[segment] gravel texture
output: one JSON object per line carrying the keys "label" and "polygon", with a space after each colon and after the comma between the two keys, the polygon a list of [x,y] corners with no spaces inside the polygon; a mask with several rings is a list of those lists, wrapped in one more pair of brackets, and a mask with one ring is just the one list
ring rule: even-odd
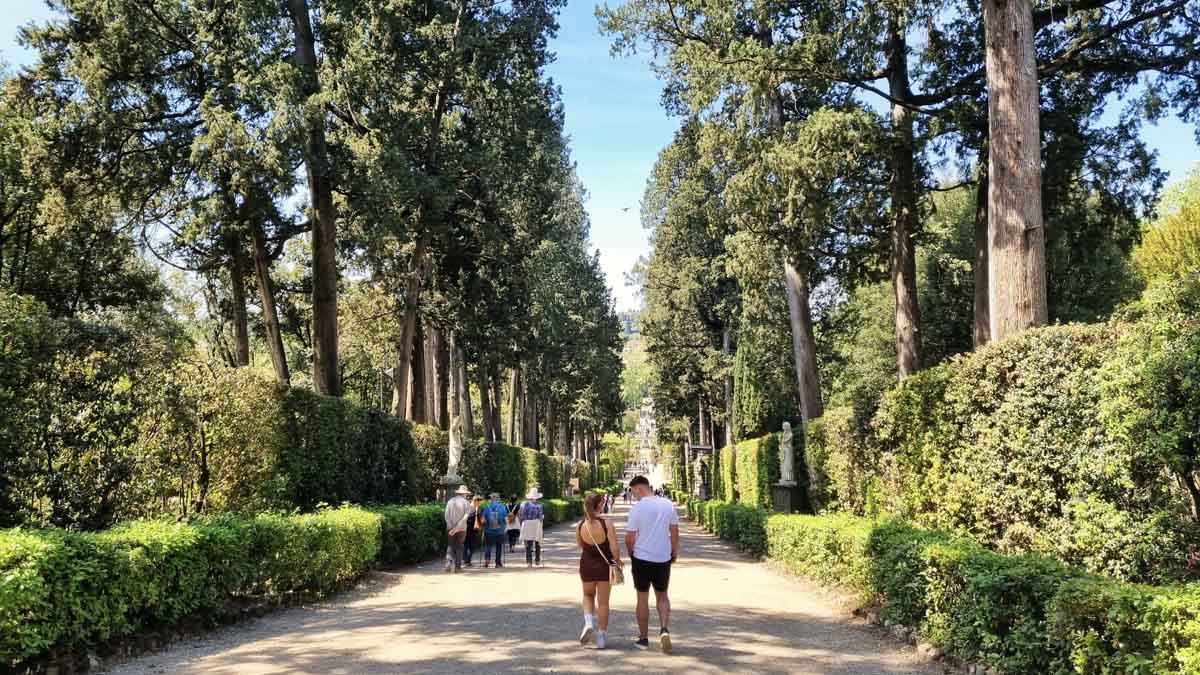
{"label": "gravel texture", "polygon": [[[547,530],[544,568],[526,569],[522,550],[512,554],[511,565],[499,570],[473,569],[447,576],[434,561],[395,572],[372,572],[357,589],[318,604],[279,611],[257,620],[228,627],[118,666],[108,672],[121,675],[187,673],[254,675],[273,673],[487,673],[510,672],[766,672],[852,675],[943,673],[942,667],[854,617],[828,594],[752,560],[688,522],[681,523],[681,558],[673,571],[671,588],[674,653],[640,652],[633,647],[635,598],[627,565],[627,585],[614,589],[609,650],[582,649],[577,640],[582,621],[579,606],[578,555],[570,526]],[[626,507],[619,504],[615,516],[620,536]],[[651,635],[657,635],[657,617],[651,609]]]}

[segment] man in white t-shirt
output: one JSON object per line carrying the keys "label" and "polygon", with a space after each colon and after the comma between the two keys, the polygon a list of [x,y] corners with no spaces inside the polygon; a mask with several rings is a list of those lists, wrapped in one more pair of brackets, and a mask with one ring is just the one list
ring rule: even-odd
{"label": "man in white t-shirt", "polygon": [[670,500],[654,495],[647,477],[637,476],[630,481],[630,488],[637,501],[629,513],[625,536],[627,552],[631,559],[634,584],[637,595],[636,615],[640,636],[635,644],[640,649],[648,649],[649,591],[653,585],[660,622],[660,645],[663,653],[670,653],[672,648],[669,627],[670,605],[668,590],[671,567],[677,556],[679,544],[678,513]]}

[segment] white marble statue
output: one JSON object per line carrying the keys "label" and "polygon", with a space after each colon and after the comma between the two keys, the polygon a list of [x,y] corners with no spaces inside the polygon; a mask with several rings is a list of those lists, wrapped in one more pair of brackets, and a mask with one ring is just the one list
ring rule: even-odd
{"label": "white marble statue", "polygon": [[793,433],[790,423],[785,421],[782,429],[779,446],[780,460],[780,479],[779,483],[782,485],[796,485],[795,477],[793,439]]}
{"label": "white marble statue", "polygon": [[451,421],[449,433],[449,443],[447,473],[447,477],[457,477],[463,451],[463,447],[464,425],[462,416],[454,416]]}

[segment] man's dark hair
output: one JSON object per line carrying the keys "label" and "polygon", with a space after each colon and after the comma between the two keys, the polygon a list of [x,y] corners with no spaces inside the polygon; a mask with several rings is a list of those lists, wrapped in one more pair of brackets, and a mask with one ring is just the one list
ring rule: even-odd
{"label": "man's dark hair", "polygon": [[650,481],[646,477],[642,475],[635,476],[630,482],[629,485],[630,488],[640,485],[644,485],[650,488]]}

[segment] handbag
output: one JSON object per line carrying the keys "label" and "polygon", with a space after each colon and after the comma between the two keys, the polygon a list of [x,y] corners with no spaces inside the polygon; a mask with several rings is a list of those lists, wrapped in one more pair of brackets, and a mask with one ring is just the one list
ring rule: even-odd
{"label": "handbag", "polygon": [[[612,587],[623,585],[625,581],[623,569],[608,558],[600,547],[593,539],[592,543],[602,558],[609,566],[609,582]],[[581,529],[586,522],[580,524]]]}

